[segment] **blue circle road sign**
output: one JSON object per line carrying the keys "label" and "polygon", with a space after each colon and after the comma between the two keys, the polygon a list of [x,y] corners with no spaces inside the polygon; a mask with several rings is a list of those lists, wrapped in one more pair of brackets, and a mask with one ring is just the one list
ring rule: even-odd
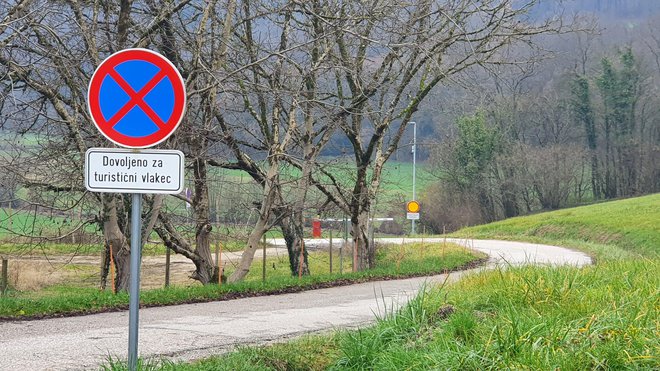
{"label": "blue circle road sign", "polygon": [[144,148],[151,147],[167,139],[179,125],[183,117],[186,102],[185,85],[179,72],[167,58],[151,50],[137,48],[120,51],[108,57],[98,66],[91,79],[88,92],[88,107],[95,125],[106,138],[121,146],[131,148]]}

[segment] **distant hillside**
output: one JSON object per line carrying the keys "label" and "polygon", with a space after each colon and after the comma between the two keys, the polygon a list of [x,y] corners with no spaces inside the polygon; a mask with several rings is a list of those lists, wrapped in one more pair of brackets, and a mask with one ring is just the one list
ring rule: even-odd
{"label": "distant hillside", "polygon": [[533,12],[536,16],[545,16],[558,13],[562,8],[569,13],[580,12],[592,13],[600,18],[607,19],[631,19],[648,18],[660,14],[660,0],[542,0],[535,8]]}

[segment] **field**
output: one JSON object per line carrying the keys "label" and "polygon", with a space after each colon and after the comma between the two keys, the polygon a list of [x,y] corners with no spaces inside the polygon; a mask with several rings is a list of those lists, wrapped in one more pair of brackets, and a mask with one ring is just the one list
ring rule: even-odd
{"label": "field", "polygon": [[[382,187],[385,192],[400,192],[408,197],[412,197],[412,163],[406,162],[387,162],[383,174],[383,182]],[[416,172],[416,188],[418,195],[421,189],[422,191],[431,182],[433,181],[433,177],[430,172],[429,172],[425,163],[417,163]]]}
{"label": "field", "polygon": [[23,210],[12,210],[0,208],[0,237],[5,239],[13,237],[19,237],[23,235],[53,235],[57,230],[67,226],[69,222],[66,217],[58,215],[51,215],[35,214],[34,212]]}
{"label": "field", "polygon": [[[326,336],[312,336],[275,346],[242,348],[235,353],[190,364],[153,363],[156,368],[183,370],[246,370],[253,369],[276,370],[366,369],[389,370],[462,369],[474,370],[489,369],[581,370],[586,369],[660,369],[660,263],[659,194],[519,218],[459,231],[457,235],[487,238],[531,240],[583,248],[599,258],[596,265],[584,268],[514,267],[475,274],[444,288],[431,287],[399,311],[380,318],[375,326],[355,331],[340,331]],[[122,368],[116,364],[109,368]]]}

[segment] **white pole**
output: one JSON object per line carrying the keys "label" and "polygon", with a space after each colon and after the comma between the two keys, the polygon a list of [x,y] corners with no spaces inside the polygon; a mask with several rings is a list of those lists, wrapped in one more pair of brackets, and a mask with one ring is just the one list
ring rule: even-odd
{"label": "white pole", "polygon": [[[413,158],[412,179],[412,200],[416,201],[416,144],[416,122],[410,122],[413,126],[413,139],[412,152]],[[415,222],[414,218],[411,222],[411,234],[414,235],[415,233]]]}

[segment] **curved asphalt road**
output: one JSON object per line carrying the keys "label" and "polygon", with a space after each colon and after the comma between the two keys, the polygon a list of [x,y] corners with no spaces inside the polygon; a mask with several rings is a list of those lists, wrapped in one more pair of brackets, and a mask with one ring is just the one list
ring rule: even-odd
{"label": "curved asphalt road", "polygon": [[[140,309],[139,352],[142,357],[163,357],[176,360],[190,360],[232,350],[236,345],[261,344],[278,341],[307,333],[366,325],[374,320],[376,314],[383,314],[384,306],[401,305],[414,295],[424,282],[455,281],[466,272],[458,272],[447,275],[391,281],[380,281],[341,287],[308,291],[299,293],[196,304]],[[126,359],[128,344],[128,311],[84,316],[33,321],[0,322],[0,370],[56,370],[95,369],[110,356]],[[447,239],[490,255],[489,265],[505,264],[567,264],[579,266],[590,264],[592,259],[582,253],[558,247],[515,242]],[[402,239],[388,239],[381,242],[400,243]],[[429,242],[443,241],[443,239],[424,239]]]}

